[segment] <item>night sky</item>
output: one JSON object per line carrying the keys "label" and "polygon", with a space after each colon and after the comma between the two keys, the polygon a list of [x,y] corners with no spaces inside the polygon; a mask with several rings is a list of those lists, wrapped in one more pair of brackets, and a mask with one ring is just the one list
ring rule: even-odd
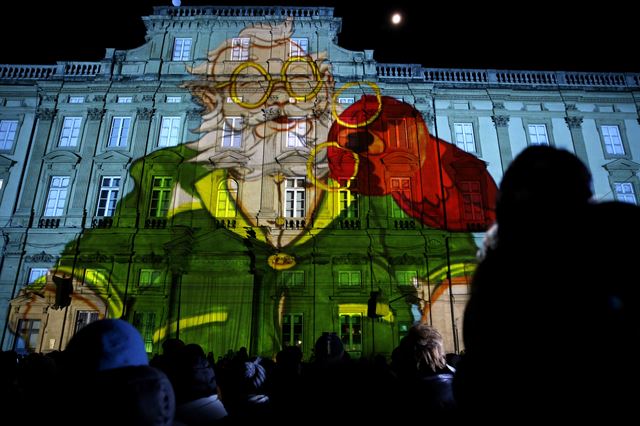
{"label": "night sky", "polygon": [[[638,34],[633,21],[636,14],[618,8],[602,7],[591,10],[582,5],[562,6],[559,1],[515,2],[459,2],[389,1],[393,6],[376,6],[380,2],[344,0],[243,1],[223,0],[219,5],[286,5],[311,6],[322,5],[335,7],[335,15],[343,18],[343,29],[339,37],[339,45],[352,50],[373,49],[376,61],[391,63],[416,63],[435,68],[491,68],[502,69],[616,71],[640,72],[640,55],[637,41]],[[171,5],[171,0],[122,0],[118,2],[68,0],[61,2],[2,4],[3,23],[0,27],[1,44],[0,63],[52,64],[59,60],[95,61],[104,58],[104,48],[130,49],[144,43],[144,27],[140,16],[151,14],[153,5]],[[403,24],[394,28],[389,21],[393,11],[404,13]],[[214,5],[213,0],[183,0],[182,5]],[[23,28],[16,31],[5,23],[9,21],[23,23]]]}

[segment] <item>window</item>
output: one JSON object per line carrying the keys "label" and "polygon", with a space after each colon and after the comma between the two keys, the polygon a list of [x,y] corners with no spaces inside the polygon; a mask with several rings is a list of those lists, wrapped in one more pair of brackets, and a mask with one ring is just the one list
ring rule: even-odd
{"label": "window", "polygon": [[[353,192],[347,188],[342,188],[338,192],[339,201],[339,206],[340,212],[339,213],[340,217],[345,218],[354,219],[359,217],[359,199],[358,194]],[[355,185],[352,179],[350,187]]]}
{"label": "window", "polygon": [[282,338],[283,346],[295,346],[302,347],[303,339],[303,314],[283,314],[282,333]]}
{"label": "window", "polygon": [[82,117],[65,117],[64,119],[63,126],[59,142],[59,146],[66,147],[77,146],[79,135]]}
{"label": "window", "polygon": [[620,133],[618,126],[614,125],[602,125],[601,130],[605,148],[607,154],[614,155],[625,155],[625,152]]}
{"label": "window", "polygon": [[99,318],[99,313],[95,311],[78,311],[76,316],[75,329],[75,333],[76,333],[89,324],[98,320]]}
{"label": "window", "polygon": [[156,316],[155,312],[140,312],[138,311],[134,313],[133,322],[134,327],[136,327],[142,336],[145,344],[145,351],[149,353],[153,352],[153,335],[155,330]]}
{"label": "window", "polygon": [[18,122],[17,120],[0,120],[0,150],[10,150],[12,149],[15,138]]}
{"label": "window", "polygon": [[304,287],[305,281],[305,276],[304,271],[282,271],[282,286],[289,288],[300,288]]}
{"label": "window", "polygon": [[110,217],[114,215],[115,210],[119,194],[120,177],[108,176],[106,177],[102,177],[100,187],[97,207],[96,216],[103,217]]}
{"label": "window", "polygon": [[528,127],[530,142],[531,145],[549,145],[549,141],[547,133],[546,125],[542,124],[529,124]]}
{"label": "window", "polygon": [[236,181],[232,179],[220,183],[218,187],[217,196],[217,200],[216,217],[236,217],[236,202],[238,194],[238,185]]}
{"label": "window", "polygon": [[285,217],[304,217],[305,213],[305,178],[287,178],[285,181]]}
{"label": "window", "polygon": [[362,314],[342,314],[340,317],[340,337],[346,351],[361,351],[362,347]]}
{"label": "window", "polygon": [[63,215],[69,184],[69,177],[65,176],[53,176],[51,178],[45,209],[45,216],[53,217]]}
{"label": "window", "polygon": [[117,103],[132,103],[133,98],[130,96],[118,96],[117,101]]}
{"label": "window", "polygon": [[473,123],[454,123],[455,142],[458,147],[463,150],[467,152],[475,152],[475,142],[473,128]]}
{"label": "window", "polygon": [[149,216],[162,218],[166,217],[169,210],[170,199],[172,188],[172,178],[164,176],[153,177],[152,186],[152,190],[150,207]]}
{"label": "window", "polygon": [[181,103],[182,98],[179,96],[167,96],[166,99],[166,103]]}
{"label": "window", "polygon": [[410,286],[417,287],[417,275],[416,271],[396,271],[395,275],[397,282],[397,286]]}
{"label": "window", "polygon": [[482,205],[482,198],[481,194],[480,183],[476,181],[464,181],[460,183],[460,187],[463,201],[463,220],[470,222],[484,222],[484,213]]}
{"label": "window", "polygon": [[634,189],[632,183],[628,182],[624,182],[622,183],[614,183],[616,200],[633,204],[637,204],[637,200]]}
{"label": "window", "polygon": [[79,104],[84,103],[85,99],[83,96],[70,96],[68,102],[71,104]]}
{"label": "window", "polygon": [[17,353],[34,352],[37,350],[39,337],[40,324],[40,320],[32,319],[20,319],[18,322],[17,333],[13,348]]}
{"label": "window", "polygon": [[108,143],[108,147],[126,147],[127,145],[128,135],[130,127],[131,117],[114,117],[112,120],[112,124],[109,138]]}
{"label": "window", "polygon": [[390,179],[392,195],[393,195],[391,207],[391,218],[406,218],[408,217],[404,211],[400,206],[397,201],[395,202],[393,201],[398,199],[411,200],[411,189],[410,178],[406,177],[399,177],[397,178],[392,178]]}
{"label": "window", "polygon": [[174,146],[178,145],[179,132],[180,126],[180,117],[163,117],[162,119],[158,145],[160,147],[165,147]]}
{"label": "window", "polygon": [[161,270],[151,269],[140,269],[139,285],[140,287],[159,286],[162,284],[162,274]]}
{"label": "window", "polygon": [[172,60],[175,61],[185,61],[190,59],[190,54],[192,43],[192,38],[177,38],[174,40],[174,44]]}
{"label": "window", "polygon": [[290,45],[290,57],[302,56],[306,56],[308,52],[308,38],[291,38]]}
{"label": "window", "polygon": [[48,270],[47,268],[31,268],[29,271],[28,284],[43,283],[46,281],[46,277]]}
{"label": "window", "polygon": [[287,147],[302,147],[306,146],[306,142],[307,124],[305,119],[301,117],[290,117],[293,123],[292,127],[288,129],[287,138]]}
{"label": "window", "polygon": [[[227,98],[226,96],[226,103],[235,103],[232,97],[228,96]],[[243,96],[238,95],[236,98],[237,98],[239,102],[242,102],[243,100]]]}
{"label": "window", "polygon": [[407,121],[403,119],[389,119],[387,127],[387,141],[390,146],[407,150],[411,148],[416,143],[412,141],[415,139],[415,131],[408,131],[407,126]]}
{"label": "window", "polygon": [[339,271],[338,276],[338,283],[339,287],[348,288],[361,288],[361,271]]}
{"label": "window", "polygon": [[232,38],[231,60],[247,60],[249,57],[249,44],[250,38]]}
{"label": "window", "polygon": [[355,102],[355,98],[353,97],[339,97],[338,100],[338,104],[352,104]]}
{"label": "window", "polygon": [[240,148],[242,141],[242,130],[243,122],[242,117],[226,117],[223,126],[222,147]]}

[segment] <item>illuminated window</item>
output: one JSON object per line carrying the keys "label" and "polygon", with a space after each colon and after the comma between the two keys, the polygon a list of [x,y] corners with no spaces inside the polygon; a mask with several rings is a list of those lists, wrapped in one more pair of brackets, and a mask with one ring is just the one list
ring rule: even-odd
{"label": "illuminated window", "polygon": [[236,217],[236,202],[238,194],[238,185],[236,181],[232,179],[227,179],[229,180],[220,183],[218,187],[217,196],[217,200],[216,217]]}
{"label": "illuminated window", "polygon": [[65,117],[63,123],[63,127],[61,133],[59,142],[59,146],[66,147],[77,146],[80,131],[80,127],[82,118],[80,117]]}
{"label": "illuminated window", "polygon": [[152,182],[152,188],[149,215],[151,217],[158,218],[162,218],[166,217],[169,210],[172,188],[172,183],[173,179],[171,177],[163,176],[154,176]]}
{"label": "illuminated window", "polygon": [[100,186],[96,216],[105,217],[110,217],[114,215],[115,210],[119,194],[120,177],[109,176],[105,177],[102,177]]}
{"label": "illuminated window", "polygon": [[29,271],[28,284],[40,283],[44,283],[46,281],[46,277],[48,270],[47,268],[31,268]]}
{"label": "illuminated window", "polygon": [[89,324],[98,320],[99,318],[99,313],[95,311],[78,311],[76,316],[75,329],[75,333],[76,333]]}
{"label": "illuminated window", "polygon": [[282,283],[284,287],[291,288],[299,288],[304,287],[305,281],[305,276],[304,271],[282,271]]}
{"label": "illuminated window", "polygon": [[77,104],[84,103],[85,99],[83,96],[70,96],[68,102],[72,104]]}
{"label": "illuminated window", "polygon": [[389,119],[387,126],[387,143],[393,147],[405,149],[410,149],[413,144],[413,139],[415,139],[415,132],[408,131],[407,126],[407,121],[403,119]]}
{"label": "illuminated window", "polygon": [[458,147],[463,150],[467,152],[476,152],[474,135],[472,123],[454,123],[455,142]]}
{"label": "illuminated window", "polygon": [[163,117],[162,119],[158,145],[159,147],[163,147],[174,146],[178,145],[179,138],[180,122],[181,121],[180,117]]}
{"label": "illuminated window", "polygon": [[222,140],[222,147],[237,148],[241,148],[242,138],[242,131],[243,121],[242,117],[226,117],[223,125]]}
{"label": "illuminated window", "polygon": [[22,354],[26,352],[35,352],[38,347],[40,324],[40,320],[34,319],[19,319],[18,324],[16,338],[13,349],[17,352]]}
{"label": "illuminated window", "polygon": [[285,181],[285,217],[304,217],[305,213],[305,178],[287,178]]}
{"label": "illuminated window", "polygon": [[[406,177],[399,177],[395,178],[391,178],[390,181],[393,198],[397,199],[410,200],[411,198],[411,189],[410,178]],[[407,218],[408,216],[400,206],[396,200],[391,199],[391,218]]]}
{"label": "illuminated window", "polygon": [[113,117],[112,122],[110,134],[107,147],[126,147],[127,143],[131,119],[132,118],[126,117]]}
{"label": "illuminated window", "polygon": [[[359,217],[359,199],[358,194],[353,192],[348,188],[342,188],[338,190],[339,204],[339,208],[340,210],[339,215],[343,218],[347,218],[354,219]],[[350,186],[355,186],[355,182],[352,180]]]}
{"label": "illuminated window", "polygon": [[338,271],[338,283],[339,287],[346,288],[361,288],[361,271]]}
{"label": "illuminated window", "polygon": [[303,338],[303,314],[283,314],[282,333],[282,338],[283,346],[296,346],[302,348]]}
{"label": "illuminated window", "polygon": [[308,38],[291,38],[290,47],[290,57],[301,56],[306,56],[308,52]]}
{"label": "illuminated window", "polygon": [[250,38],[232,38],[231,60],[241,61],[239,60],[247,60],[249,57],[249,46]]}
{"label": "illuminated window", "polygon": [[69,177],[65,176],[52,176],[51,178],[45,209],[44,216],[52,217],[59,216],[63,214],[67,196],[69,183]]}
{"label": "illuminated window", "polygon": [[192,43],[192,38],[177,38],[174,40],[174,44],[172,60],[175,61],[185,61],[190,59],[190,54]]}
{"label": "illuminated window", "polygon": [[86,268],[84,276],[84,283],[94,286],[107,283],[109,279],[107,270],[103,268]]}
{"label": "illuminated window", "polygon": [[117,101],[117,103],[132,103],[133,98],[130,96],[118,96]]}
{"label": "illuminated window", "polygon": [[134,327],[136,327],[142,336],[145,344],[145,351],[149,353],[153,352],[153,335],[155,331],[156,315],[154,312],[138,312],[138,311],[134,313],[133,322]]}
{"label": "illuminated window", "polygon": [[287,147],[302,147],[306,146],[307,123],[305,119],[301,117],[291,117],[290,123],[293,123],[292,127],[288,129],[287,138]]}
{"label": "illuminated window", "polygon": [[144,287],[154,286],[159,287],[162,283],[162,271],[155,269],[141,269],[139,279],[139,286]]}
{"label": "illuminated window", "polygon": [[614,183],[615,191],[615,196],[616,200],[633,204],[637,204],[637,200],[634,189],[632,183],[628,182],[623,182],[621,183]]}
{"label": "illuminated window", "polygon": [[339,97],[338,100],[338,104],[344,104],[349,105],[347,104],[352,104],[355,102],[355,98],[353,97]]}
{"label": "illuminated window", "polygon": [[179,96],[167,96],[166,99],[166,103],[181,103],[182,98]]}
{"label": "illuminated window", "polygon": [[529,124],[528,127],[530,142],[531,145],[549,145],[549,141],[547,133],[546,125],[542,124]]}
{"label": "illuminated window", "polygon": [[620,133],[618,126],[614,125],[601,125],[601,131],[605,148],[607,154],[614,155],[625,155],[625,152]]}
{"label": "illuminated window", "polygon": [[476,222],[484,222],[484,213],[482,203],[482,198],[481,194],[480,183],[476,181],[466,181],[460,183],[460,187],[463,201],[463,218],[465,221]]}
{"label": "illuminated window", "polygon": [[417,275],[416,271],[396,271],[395,274],[398,286],[411,286],[415,287],[417,283]]}
{"label": "illuminated window", "polygon": [[340,317],[340,337],[346,351],[362,351],[362,314],[342,314]]}

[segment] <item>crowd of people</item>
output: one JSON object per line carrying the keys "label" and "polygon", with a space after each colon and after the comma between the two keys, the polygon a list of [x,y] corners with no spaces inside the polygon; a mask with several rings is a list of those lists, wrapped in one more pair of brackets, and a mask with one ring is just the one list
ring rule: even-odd
{"label": "crowd of people", "polygon": [[163,343],[163,353],[149,361],[139,332],[123,320],[102,320],[89,324],[72,338],[65,352],[29,355],[18,364],[14,352],[1,352],[0,400],[12,409],[7,412],[29,421],[49,419],[52,412],[70,424],[173,425],[248,424],[255,422],[299,423],[304,421],[344,423],[392,419],[414,421],[518,421],[606,416],[613,421],[631,415],[639,372],[632,347],[640,332],[637,282],[633,269],[640,239],[640,207],[622,202],[593,202],[589,170],[571,153],[550,147],[538,146],[524,149],[504,175],[497,204],[497,224],[487,236],[472,284],[472,292],[464,317],[464,355],[458,358],[445,353],[442,335],[433,327],[417,321],[387,361],[384,357],[351,360],[336,333],[323,333],[316,342],[313,358],[305,363],[299,347],[284,347],[274,360],[251,357],[245,347],[221,357],[217,362],[198,345],[170,338]]}

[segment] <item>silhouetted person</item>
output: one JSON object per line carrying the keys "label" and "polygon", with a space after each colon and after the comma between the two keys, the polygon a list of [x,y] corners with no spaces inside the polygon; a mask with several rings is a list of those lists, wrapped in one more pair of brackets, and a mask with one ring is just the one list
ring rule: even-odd
{"label": "silhouetted person", "polygon": [[[548,419],[550,414],[573,417],[599,414],[618,415],[628,408],[623,387],[628,366],[618,364],[617,357],[629,361],[629,349],[623,345],[623,333],[612,331],[617,321],[622,328],[633,328],[610,307],[614,292],[624,293],[627,303],[632,300],[624,289],[637,280],[628,268],[616,266],[615,258],[639,258],[637,248],[632,248],[633,255],[614,241],[622,239],[611,235],[630,228],[634,240],[638,241],[639,208],[615,203],[613,208],[591,203],[591,186],[589,171],[572,153],[549,147],[537,146],[528,148],[515,158],[501,182],[497,208],[497,236],[488,249],[473,278],[471,296],[465,312],[464,327],[465,354],[459,364],[455,380],[455,394],[458,402],[470,419],[509,420],[512,412],[524,413],[531,419]],[[607,210],[625,210],[619,221],[607,216]],[[637,330],[626,338],[637,337]]]}

